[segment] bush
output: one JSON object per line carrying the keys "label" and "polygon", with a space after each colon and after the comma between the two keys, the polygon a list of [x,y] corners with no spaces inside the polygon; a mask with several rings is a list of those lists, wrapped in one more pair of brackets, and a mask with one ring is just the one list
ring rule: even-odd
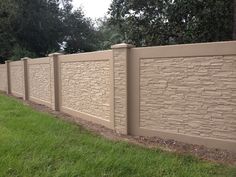
{"label": "bush", "polygon": [[16,61],[16,60],[20,60],[22,58],[27,57],[34,58],[38,56],[34,53],[30,51],[29,51],[26,49],[18,45],[16,45],[13,49],[11,58],[9,59]]}

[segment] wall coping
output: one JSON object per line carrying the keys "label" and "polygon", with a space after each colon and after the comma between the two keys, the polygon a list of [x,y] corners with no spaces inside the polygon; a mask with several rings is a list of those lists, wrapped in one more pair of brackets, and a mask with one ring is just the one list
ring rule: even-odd
{"label": "wall coping", "polygon": [[55,56],[64,55],[61,53],[52,53],[48,55],[50,57]]}
{"label": "wall coping", "polygon": [[226,42],[220,42],[200,43],[191,44],[171,45],[159,46],[145,47],[131,48],[131,53],[140,58],[156,58],[185,57],[192,57],[213,56],[219,56],[236,55],[236,41],[228,41]]}
{"label": "wall coping", "polygon": [[28,57],[25,57],[20,59],[23,61],[24,60],[32,59]]}

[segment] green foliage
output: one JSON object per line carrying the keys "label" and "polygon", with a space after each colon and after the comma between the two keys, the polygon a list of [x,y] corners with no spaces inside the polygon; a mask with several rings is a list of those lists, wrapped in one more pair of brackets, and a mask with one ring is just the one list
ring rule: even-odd
{"label": "green foliage", "polygon": [[171,30],[171,36],[175,41],[177,43],[207,42],[231,40],[233,32],[233,1],[231,0],[226,1],[224,0],[177,0],[169,7],[168,12],[169,27]]}
{"label": "green foliage", "polygon": [[5,59],[13,57],[15,59],[23,53],[27,51],[31,51],[38,56],[43,56],[50,52],[50,50],[55,49],[59,49],[60,34],[62,30],[60,27],[62,23],[60,22],[59,15],[60,15],[59,4],[56,0],[4,0],[0,2],[0,14],[1,18],[0,29],[0,46],[2,46],[0,56]]}
{"label": "green foliage", "polygon": [[36,56],[36,54],[27,50],[27,49],[20,47],[22,46],[16,45],[13,49],[11,58],[9,59],[14,60],[18,60],[24,57],[26,57],[35,58]]}
{"label": "green foliage", "polygon": [[55,0],[17,0],[17,4],[19,5],[20,9],[18,18],[18,22],[15,27],[16,31],[16,37],[22,47],[26,48],[34,52],[40,56],[43,56],[51,52],[51,50],[55,49],[59,50],[59,44],[61,41],[61,34],[63,30],[62,25],[63,25],[59,18],[60,14],[59,3]]}
{"label": "green foliage", "polygon": [[61,1],[57,0],[0,0],[0,58],[1,62],[7,59],[12,58],[16,59],[24,54],[36,57],[41,56],[45,56],[53,51],[59,51],[64,47],[66,53],[74,53],[84,51],[89,51],[96,50],[96,33],[90,19],[85,18],[83,14],[82,9],[72,10],[71,0],[63,0],[63,6],[59,6]]}
{"label": "green foliage", "polygon": [[112,141],[91,133],[78,126],[58,119],[48,114],[38,112],[11,98],[1,95],[0,96],[0,177],[95,177],[212,177],[234,177],[236,172],[235,167],[202,161],[188,155],[181,155],[174,153],[166,152],[156,149],[148,149],[123,142]]}
{"label": "green foliage", "polygon": [[106,49],[110,49],[111,45],[117,44],[120,43],[125,42],[125,38],[122,35],[117,27],[113,25],[108,22],[108,19],[104,18],[105,19],[99,19],[98,24],[98,35],[99,45],[99,49],[105,50]]}
{"label": "green foliage", "polygon": [[236,27],[235,20],[233,24],[233,12],[236,7],[232,0],[227,1],[223,0],[126,0],[113,0],[109,12],[110,18],[101,20],[98,28],[96,29],[91,19],[85,17],[82,9],[74,10],[70,0],[0,0],[0,64],[9,58],[18,59],[24,54],[35,57],[44,56],[52,52],[63,50],[67,53],[87,52],[102,49],[107,49],[114,44],[123,42],[135,44],[137,46],[143,46],[162,45],[180,43],[187,43],[217,41],[231,40]]}
{"label": "green foliage", "polygon": [[0,63],[4,63],[5,60],[10,57],[12,53],[11,51],[14,46],[16,42],[16,40],[13,34],[14,29],[13,28],[13,24],[16,22],[17,18],[17,7],[13,4],[13,0],[1,0],[0,3]]}
{"label": "green foliage", "polygon": [[186,43],[203,42],[218,41],[231,40],[233,32],[233,0],[226,1],[224,0],[142,0],[138,1],[132,0],[113,0],[109,13],[111,14],[110,22],[113,26],[115,25],[123,36],[127,36],[126,41],[130,41],[137,46],[163,45],[177,43]]}
{"label": "green foliage", "polygon": [[89,51],[97,50],[97,41],[96,32],[91,21],[91,19],[85,17],[82,11],[82,9],[78,9],[74,11],[72,11],[72,6],[68,3],[63,11],[63,18],[64,16],[63,23],[65,28],[64,31],[64,36],[63,40],[65,44],[64,49],[65,53],[90,52]]}
{"label": "green foliage", "polygon": [[234,8],[233,12],[234,16],[233,25],[233,40],[236,40],[236,0],[233,0],[233,10]]}

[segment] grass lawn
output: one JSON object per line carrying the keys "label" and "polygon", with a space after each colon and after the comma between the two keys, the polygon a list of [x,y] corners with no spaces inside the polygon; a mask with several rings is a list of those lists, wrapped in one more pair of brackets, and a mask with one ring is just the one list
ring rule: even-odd
{"label": "grass lawn", "polygon": [[123,142],[114,142],[93,134],[76,125],[70,123],[56,118],[46,113],[42,113],[35,111],[29,107],[25,106],[18,101],[0,94],[0,177],[132,177],[150,177],[161,176],[172,177],[176,176],[183,177],[207,177],[209,176],[236,177],[236,168],[231,166],[227,166],[201,161],[191,156],[165,152],[157,149],[147,149],[134,145]]}

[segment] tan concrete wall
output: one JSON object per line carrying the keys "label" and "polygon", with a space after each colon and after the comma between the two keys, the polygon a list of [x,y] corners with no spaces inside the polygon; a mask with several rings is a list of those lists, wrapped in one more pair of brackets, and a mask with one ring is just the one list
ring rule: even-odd
{"label": "tan concrete wall", "polygon": [[126,49],[120,48],[122,49],[116,49],[113,56],[114,58],[114,78],[115,86],[114,90],[115,94],[115,100],[114,104],[115,108],[115,125],[116,131],[118,131],[120,133],[127,134],[127,87],[127,54]]}
{"label": "tan concrete wall", "polygon": [[60,56],[61,62],[60,66],[61,72],[61,105],[64,110],[66,109],[72,111],[77,112],[83,118],[91,117],[95,121],[101,120],[101,123],[110,122],[112,117],[111,110],[111,96],[112,92],[111,69],[111,51],[106,52],[98,52],[87,54],[72,55],[64,56]]}
{"label": "tan concrete wall", "polygon": [[133,47],[132,45],[124,44],[120,44],[112,46],[113,51],[113,55],[114,75],[114,123],[116,132],[123,134],[127,134],[128,132],[128,89],[127,91],[128,85],[128,54],[131,47]]}
{"label": "tan concrete wall", "polygon": [[7,89],[7,76],[6,65],[4,64],[5,65],[0,65],[0,90],[2,91],[6,91]]}
{"label": "tan concrete wall", "polygon": [[14,62],[10,62],[10,73],[11,93],[14,95],[19,96],[23,96],[23,68],[22,61],[16,61]]}
{"label": "tan concrete wall", "polygon": [[[55,110],[67,113],[73,116],[100,124],[112,129],[121,134],[126,134],[148,136],[157,136],[166,139],[173,139],[184,142],[225,149],[236,152],[236,41],[226,42],[182,45],[178,45],[158,47],[136,48],[126,44],[112,45],[112,50],[70,55],[62,55],[54,54],[44,58],[24,60],[24,70],[22,61],[6,63],[11,67],[0,66],[0,90],[6,88],[8,92],[28,99],[35,102],[46,105]],[[10,84],[7,84],[6,76],[10,76]]]}
{"label": "tan concrete wall", "polygon": [[208,137],[236,141],[236,56],[214,56],[212,57],[197,57],[175,58],[167,58],[145,59],[140,59],[140,127],[146,129],[168,131],[174,133],[178,133],[203,137]]}
{"label": "tan concrete wall", "polygon": [[28,60],[28,71],[29,99],[40,103],[45,104],[49,106],[51,104],[51,100],[50,73],[50,66],[49,57],[44,57],[46,58]]}
{"label": "tan concrete wall", "polygon": [[129,68],[129,120],[130,133],[135,135],[156,136],[190,143],[201,144],[211,147],[215,147],[222,148],[234,151],[236,150],[236,42],[223,42],[219,43],[196,44],[143,48],[135,48],[131,50]]}

